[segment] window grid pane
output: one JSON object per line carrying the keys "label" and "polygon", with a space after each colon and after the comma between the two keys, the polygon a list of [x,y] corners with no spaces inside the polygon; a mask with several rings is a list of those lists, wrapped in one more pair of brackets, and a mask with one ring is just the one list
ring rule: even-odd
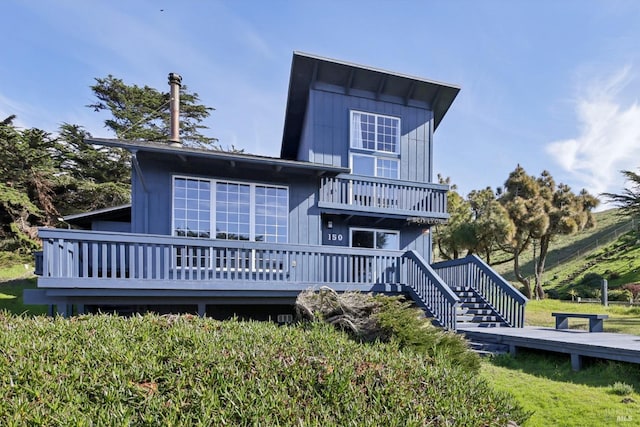
{"label": "window grid pane", "polygon": [[386,152],[395,153],[397,152],[398,143],[399,119],[396,118],[377,116],[377,150]]}
{"label": "window grid pane", "polygon": [[204,238],[210,238],[210,181],[206,180],[182,178],[175,178],[174,183],[174,210],[173,214],[174,220],[174,235],[181,236]]}
{"label": "window grid pane", "polygon": [[271,243],[287,243],[288,239],[288,229],[287,225],[288,217],[288,202],[287,189],[281,188],[262,186],[255,186],[255,240]]}
{"label": "window grid pane", "polygon": [[230,240],[250,240],[250,186],[242,184],[219,182],[216,185],[216,238]]}
{"label": "window grid pane", "polygon": [[398,160],[396,159],[377,158],[376,176],[381,177],[394,179],[398,179]]}

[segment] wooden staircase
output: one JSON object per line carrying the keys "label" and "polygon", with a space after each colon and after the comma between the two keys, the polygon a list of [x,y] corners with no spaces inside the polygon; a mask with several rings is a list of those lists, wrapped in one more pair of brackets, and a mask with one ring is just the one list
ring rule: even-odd
{"label": "wooden staircase", "polygon": [[458,327],[463,326],[477,325],[479,327],[493,327],[508,326],[497,312],[479,293],[470,287],[456,286],[452,286],[451,289],[457,295],[461,302],[457,313],[456,320]]}

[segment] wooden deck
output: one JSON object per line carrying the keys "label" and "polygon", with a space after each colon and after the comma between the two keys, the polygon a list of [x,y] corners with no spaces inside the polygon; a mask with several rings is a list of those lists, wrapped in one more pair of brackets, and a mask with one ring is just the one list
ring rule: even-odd
{"label": "wooden deck", "polygon": [[468,339],[507,345],[512,355],[516,355],[518,348],[527,348],[569,354],[571,358],[572,367],[575,371],[581,369],[583,357],[587,357],[619,361],[640,364],[640,336],[616,333],[598,332],[591,333],[583,330],[567,329],[558,330],[553,328],[537,327],[511,328],[480,328],[466,325],[458,327],[458,332],[463,333]]}

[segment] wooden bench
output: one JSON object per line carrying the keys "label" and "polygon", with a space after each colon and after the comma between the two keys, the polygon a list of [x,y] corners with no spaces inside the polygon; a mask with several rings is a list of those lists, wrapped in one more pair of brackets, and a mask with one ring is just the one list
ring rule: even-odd
{"label": "wooden bench", "polygon": [[589,320],[589,332],[603,332],[603,326],[604,320],[608,318],[608,315],[602,314],[592,314],[570,313],[552,313],[552,316],[556,318],[556,329],[568,329],[568,318],[583,318]]}

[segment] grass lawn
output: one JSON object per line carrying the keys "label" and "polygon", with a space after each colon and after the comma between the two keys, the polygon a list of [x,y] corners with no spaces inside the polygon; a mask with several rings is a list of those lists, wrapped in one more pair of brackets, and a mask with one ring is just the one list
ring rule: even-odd
{"label": "grass lawn", "polygon": [[[531,300],[527,303],[525,315],[525,323],[529,326],[544,326],[553,327],[555,324],[555,318],[551,316],[551,312],[567,312],[599,314],[606,314],[610,317],[604,321],[604,332],[610,332],[623,333],[636,335],[640,335],[640,307],[630,307],[618,305],[610,305],[606,308],[600,304],[588,303],[575,303],[557,300],[546,299],[541,301]],[[588,320],[584,319],[569,319],[570,328],[581,329],[588,329]]]}
{"label": "grass lawn", "polygon": [[[521,351],[516,359],[506,356],[483,360],[482,375],[496,390],[510,392],[525,409],[534,413],[524,426],[605,426],[640,425],[640,365],[605,362],[597,363],[578,372],[572,372],[569,359],[566,355],[560,355]],[[618,395],[613,392],[613,386],[617,381],[633,386],[635,392],[627,395]]]}
{"label": "grass lawn", "polygon": [[25,265],[20,264],[12,266],[0,268],[0,311],[4,310],[16,314],[30,314],[35,315],[47,313],[47,306],[24,305],[22,296],[24,289],[32,289],[36,288],[36,279],[33,273],[33,265],[25,264]]}
{"label": "grass lawn", "polygon": [[[640,425],[640,365],[605,361],[589,363],[579,372],[572,371],[568,355],[521,350],[516,358],[504,356],[483,360],[482,375],[495,389],[512,393],[525,410],[535,412],[525,426],[601,426]],[[640,308],[617,306],[604,307],[599,304],[581,304],[548,299],[540,301],[528,301],[526,309],[526,325],[554,327],[555,319],[551,316],[552,312],[608,313],[609,317],[604,323],[604,331],[640,335]],[[612,392],[615,383],[624,383],[632,386],[635,391],[627,395],[619,395]],[[579,319],[570,319],[570,327],[587,329],[587,321]]]}

